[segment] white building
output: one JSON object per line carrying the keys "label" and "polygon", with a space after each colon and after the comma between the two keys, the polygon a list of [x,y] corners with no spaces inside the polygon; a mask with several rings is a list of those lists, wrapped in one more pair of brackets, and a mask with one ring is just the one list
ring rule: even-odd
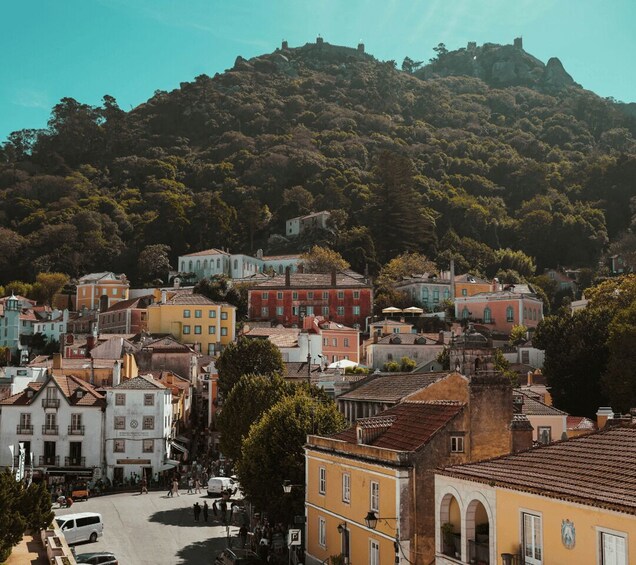
{"label": "white building", "polygon": [[17,456],[17,445],[23,442],[26,453],[26,463],[30,463],[32,453],[34,470],[47,473],[50,477],[58,476],[60,481],[91,477],[100,473],[103,457],[103,445],[102,436],[105,402],[103,397],[89,384],[74,376],[50,376],[42,383],[31,383],[22,391],[0,402],[0,466],[12,468],[12,454],[8,446],[13,446]]}
{"label": "white building", "polygon": [[286,221],[286,227],[285,236],[295,236],[299,235],[304,231],[317,228],[323,229],[327,229],[330,212],[326,211],[321,211],[302,216],[293,218]]}
{"label": "white building", "polygon": [[172,394],[170,390],[150,376],[138,376],[115,385],[106,392],[106,413],[104,437],[105,448],[106,476],[116,484],[122,484],[124,479],[134,474],[141,476],[144,472],[147,477],[153,477],[156,473],[176,467],[176,462],[170,462],[172,418]]}
{"label": "white building", "polygon": [[25,367],[7,366],[0,369],[0,378],[2,378],[4,386],[0,390],[0,399],[11,396],[23,391],[29,383],[36,382],[45,382],[49,370],[45,367]]}
{"label": "white building", "polygon": [[33,334],[39,333],[46,337],[49,343],[54,340],[59,343],[63,335],[67,333],[67,327],[69,316],[69,312],[66,308],[62,311],[56,309],[51,312],[48,312],[45,319],[40,320],[33,322]]}
{"label": "white building", "polygon": [[231,254],[225,251],[213,248],[180,256],[178,260],[178,270],[182,273],[194,273],[197,280],[223,275],[234,280],[243,280],[272,271],[282,274],[288,266],[295,272],[300,261],[299,254],[287,255],[264,256],[262,250],[258,250],[255,257],[243,254]]}

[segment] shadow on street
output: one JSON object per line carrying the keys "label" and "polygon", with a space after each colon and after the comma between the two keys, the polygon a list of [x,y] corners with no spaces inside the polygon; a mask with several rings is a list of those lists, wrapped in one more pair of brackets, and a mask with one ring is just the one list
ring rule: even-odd
{"label": "shadow on street", "polygon": [[226,539],[222,538],[215,538],[200,542],[196,542],[183,548],[177,553],[177,557],[181,559],[178,565],[200,565],[204,563],[212,563],[214,559],[221,551],[227,547]]}
{"label": "shadow on street", "polygon": [[204,521],[202,513],[199,518],[199,522],[195,521],[192,507],[178,508],[156,512],[149,517],[147,521],[167,525],[185,527],[197,527],[216,526],[223,525],[219,516],[214,516],[211,508],[210,510],[207,523]]}

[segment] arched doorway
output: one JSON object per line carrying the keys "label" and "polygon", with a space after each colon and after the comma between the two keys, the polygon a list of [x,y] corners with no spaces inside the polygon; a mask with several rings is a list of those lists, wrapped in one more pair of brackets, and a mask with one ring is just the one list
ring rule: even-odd
{"label": "arched doorway", "polygon": [[488,514],[484,504],[478,500],[472,500],[468,506],[466,512],[466,537],[468,541],[468,560],[472,563],[479,565],[489,565],[491,553],[490,549],[492,536]]}
{"label": "arched doorway", "polygon": [[457,499],[451,494],[446,494],[442,499],[440,507],[440,515],[441,531],[439,552],[445,555],[456,558],[461,558],[461,510]]}

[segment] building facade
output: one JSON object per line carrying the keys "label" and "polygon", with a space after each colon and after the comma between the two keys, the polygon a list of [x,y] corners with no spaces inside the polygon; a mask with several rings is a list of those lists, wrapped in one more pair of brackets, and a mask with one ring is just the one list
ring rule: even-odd
{"label": "building facade", "polygon": [[104,311],[117,302],[128,299],[129,282],[127,280],[125,275],[116,275],[111,272],[102,272],[84,275],[78,281],[76,288],[76,309],[79,311],[85,308],[89,310],[100,310]]}
{"label": "building facade", "polygon": [[121,301],[111,306],[104,312],[98,313],[98,328],[100,333],[111,334],[137,334],[148,330],[147,313],[147,308],[153,301],[153,295],[148,295]]}
{"label": "building facade", "polygon": [[373,290],[371,285],[363,281],[341,273],[322,274],[292,273],[288,270],[284,276],[275,276],[268,280],[258,284],[248,290],[248,310],[250,319],[256,321],[271,321],[288,326],[295,325],[302,328],[304,317],[318,315],[331,321],[358,329],[364,326],[367,317],[371,315],[373,299]]}

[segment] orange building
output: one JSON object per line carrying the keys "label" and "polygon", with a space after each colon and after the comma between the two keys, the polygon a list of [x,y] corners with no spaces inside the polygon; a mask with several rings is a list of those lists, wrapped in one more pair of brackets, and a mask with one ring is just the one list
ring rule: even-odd
{"label": "orange building", "polygon": [[322,338],[322,347],[323,365],[335,362],[341,360],[349,360],[359,364],[360,360],[359,330],[331,321],[325,320],[320,317],[307,316],[303,320],[303,329],[310,331],[313,330],[321,334]]}
{"label": "orange building", "polygon": [[125,275],[116,275],[111,272],[101,272],[84,275],[80,278],[77,284],[76,295],[76,308],[78,311],[83,309],[104,311],[117,302],[128,299],[129,282],[127,280]]}

